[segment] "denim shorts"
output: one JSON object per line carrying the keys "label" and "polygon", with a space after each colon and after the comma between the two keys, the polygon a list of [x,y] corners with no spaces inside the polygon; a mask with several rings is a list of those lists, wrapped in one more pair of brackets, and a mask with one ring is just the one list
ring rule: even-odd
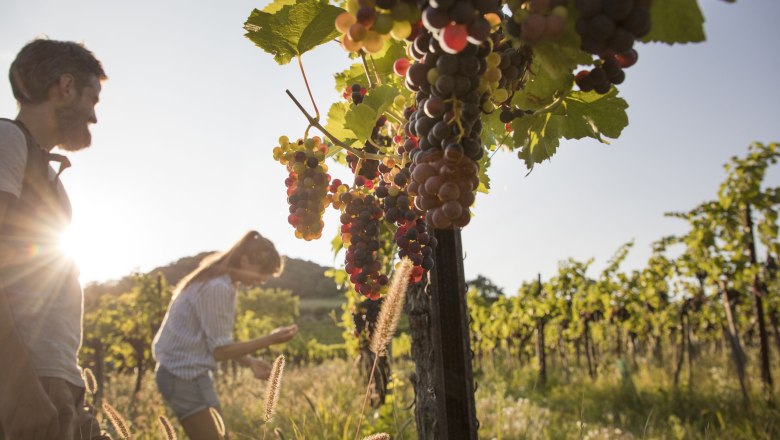
{"label": "denim shorts", "polygon": [[163,398],[173,411],[179,420],[186,418],[211,407],[220,409],[220,404],[214,388],[212,379],[207,373],[190,380],[179,378],[161,366],[158,366],[156,370],[156,382],[159,390]]}

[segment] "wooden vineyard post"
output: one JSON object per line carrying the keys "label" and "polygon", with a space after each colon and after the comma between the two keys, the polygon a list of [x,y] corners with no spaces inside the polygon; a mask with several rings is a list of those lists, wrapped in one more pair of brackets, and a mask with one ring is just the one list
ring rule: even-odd
{"label": "wooden vineyard post", "polygon": [[436,397],[436,438],[452,440],[464,439],[477,440],[477,423],[468,320],[468,314],[466,298],[466,286],[463,267],[463,256],[460,230],[444,230],[434,229],[434,235],[438,243],[434,252],[435,265],[430,274],[431,321],[430,325],[434,355],[434,385]]}

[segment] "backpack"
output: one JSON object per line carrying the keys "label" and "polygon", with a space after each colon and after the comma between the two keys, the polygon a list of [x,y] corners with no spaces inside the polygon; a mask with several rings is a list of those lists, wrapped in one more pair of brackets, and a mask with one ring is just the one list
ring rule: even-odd
{"label": "backpack", "polygon": [[[21,129],[25,137],[27,146],[27,161],[21,190],[19,198],[8,204],[5,219],[0,227],[0,242],[14,246],[29,246],[48,247],[58,245],[61,232],[65,230],[70,222],[70,212],[67,201],[60,194],[58,190],[59,176],[70,164],[67,157],[49,152],[41,148],[21,121],[0,118],[0,120],[12,122]],[[49,180],[49,164],[52,160],[60,163],[59,171],[53,180]]]}

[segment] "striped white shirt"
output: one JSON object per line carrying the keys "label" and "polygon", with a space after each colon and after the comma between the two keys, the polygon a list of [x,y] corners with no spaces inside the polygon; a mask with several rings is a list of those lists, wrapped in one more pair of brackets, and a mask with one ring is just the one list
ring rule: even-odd
{"label": "striped white shirt", "polygon": [[205,281],[192,283],[181,292],[172,300],[162,324],[153,342],[153,355],[158,364],[176,376],[188,380],[212,371],[216,371],[217,364],[213,356],[214,349],[234,342],[232,336],[236,310],[236,291],[228,274]]}

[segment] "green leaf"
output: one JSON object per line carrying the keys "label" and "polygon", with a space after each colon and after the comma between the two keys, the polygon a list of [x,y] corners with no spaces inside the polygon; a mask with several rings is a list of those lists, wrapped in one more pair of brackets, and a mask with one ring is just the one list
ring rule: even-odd
{"label": "green leaf", "polygon": [[540,163],[554,155],[559,145],[559,140],[562,136],[562,132],[564,123],[563,117],[549,113],[543,113],[539,115],[522,117],[513,122],[514,134],[514,139],[517,145],[522,145],[522,150],[518,153],[518,157],[524,160],[529,170],[532,169],[535,163]]}
{"label": "green leaf", "polygon": [[584,92],[578,91],[570,92],[563,100],[560,105],[549,112],[521,117],[513,122],[515,144],[523,148],[517,156],[524,160],[529,169],[554,155],[559,145],[560,138],[575,139],[590,137],[606,143],[602,136],[617,138],[628,124],[628,118],[625,111],[628,105],[622,98],[617,97],[617,91],[614,87],[608,94],[600,95],[594,92]]}
{"label": "green leaf", "polygon": [[270,13],[268,14],[273,14],[280,10],[285,6],[290,5],[294,5],[297,0],[277,0],[268,4],[264,9],[263,7],[263,12]]}
{"label": "green leaf", "polygon": [[332,241],[331,240],[332,251],[334,255],[334,260],[337,255],[343,248],[343,242],[341,236],[341,234],[336,234]]}
{"label": "green leaf", "polygon": [[265,51],[273,55],[275,60],[279,64],[288,64],[293,57],[299,56],[317,46],[335,38],[339,34],[334,25],[336,16],[345,10],[317,0],[299,0],[295,2],[291,0],[277,0],[262,10],[254,9],[244,25],[244,29],[248,32],[244,35]]}
{"label": "green leaf", "polygon": [[628,118],[626,111],[628,104],[624,99],[617,97],[617,90],[613,87],[607,94],[601,95],[595,92],[584,92],[578,91],[570,93],[564,100],[562,105],[565,110],[566,122],[563,135],[568,139],[580,139],[584,137],[591,137],[603,142],[602,135],[612,138],[618,138],[623,130],[628,124]]}
{"label": "green leaf", "polygon": [[482,132],[481,137],[483,144],[487,149],[489,151],[494,151],[500,147],[504,146],[510,148],[515,147],[513,142],[506,143],[511,134],[507,132],[505,123],[501,122],[499,116],[501,111],[494,111],[493,113],[482,116],[483,129]]}
{"label": "green leaf", "polygon": [[488,194],[490,187],[490,179],[487,173],[491,161],[489,154],[484,154],[482,158],[478,161],[479,165],[479,175],[478,175],[480,183],[476,191]]}
{"label": "green leaf", "polygon": [[653,0],[650,11],[651,17],[651,31],[641,40],[645,42],[662,42],[668,44],[702,42],[706,39],[703,27],[704,18],[696,0]]}
{"label": "green leaf", "polygon": [[555,96],[561,96],[569,91],[572,87],[574,76],[573,71],[579,65],[593,64],[593,57],[580,49],[580,39],[575,30],[574,19],[574,14],[570,14],[565,34],[555,41],[546,41],[533,47],[533,59],[530,71],[530,76],[523,89],[517,92],[513,100],[513,104],[524,110],[536,110],[545,106],[554,100]]}
{"label": "green leaf", "polygon": [[364,141],[370,137],[378,119],[388,107],[392,105],[394,99],[399,93],[396,87],[389,85],[383,85],[368,91],[361,104],[350,106],[344,117],[345,126],[354,133],[358,140]]}
{"label": "green leaf", "polygon": [[346,102],[337,102],[332,104],[328,112],[328,119],[326,129],[334,136],[349,146],[351,146],[357,141],[355,133],[346,126],[345,117],[349,109],[350,104]]}

